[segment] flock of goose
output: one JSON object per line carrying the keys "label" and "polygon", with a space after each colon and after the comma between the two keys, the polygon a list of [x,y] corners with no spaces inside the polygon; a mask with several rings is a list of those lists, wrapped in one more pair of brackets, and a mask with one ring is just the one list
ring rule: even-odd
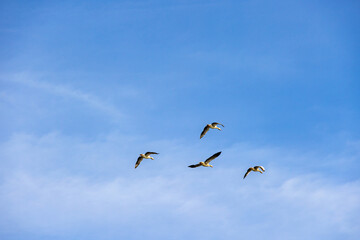
{"label": "flock of goose", "polygon": [[[199,162],[199,163],[188,166],[188,167],[192,168],[196,168],[201,166],[206,167],[212,167],[214,166],[209,163],[213,160],[220,156],[221,152],[221,151],[212,155],[212,156],[208,158],[204,161]],[[217,129],[221,131],[221,129],[216,125],[220,125],[223,127],[225,126],[221,124],[216,122],[212,122],[214,123],[208,124],[206,125],[200,135],[200,139],[211,129]],[[154,160],[154,158],[150,156],[154,154],[158,154],[160,153],[152,152],[147,152],[144,154],[140,154],[135,164],[135,169],[138,167],[144,158]],[[255,167],[250,167],[246,172],[243,178],[245,179],[248,174],[252,171],[261,173],[265,172],[265,168],[262,166],[253,166]]]}

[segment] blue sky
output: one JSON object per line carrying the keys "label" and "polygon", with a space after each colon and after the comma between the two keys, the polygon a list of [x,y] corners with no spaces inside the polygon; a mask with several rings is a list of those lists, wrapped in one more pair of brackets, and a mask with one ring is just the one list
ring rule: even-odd
{"label": "blue sky", "polygon": [[[357,170],[360,166],[360,87],[359,80],[360,4],[356,1],[180,1],[0,1],[0,239],[201,239],[360,239],[360,176]],[[189,165],[205,159],[217,151],[224,151],[214,162],[214,168],[188,169]],[[205,124],[216,121],[225,125],[222,132],[211,131],[200,141],[199,136]],[[139,153],[156,150],[159,154],[154,161],[146,160],[134,171],[134,165]],[[242,180],[247,167],[261,164],[268,170],[262,175],[254,173]]]}

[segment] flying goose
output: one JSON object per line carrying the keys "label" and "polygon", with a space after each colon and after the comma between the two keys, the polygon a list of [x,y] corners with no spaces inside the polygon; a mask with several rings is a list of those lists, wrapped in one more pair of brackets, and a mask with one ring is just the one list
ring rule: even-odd
{"label": "flying goose", "polygon": [[243,178],[244,180],[245,178],[251,171],[258,172],[262,173],[266,171],[265,170],[263,166],[253,166],[255,167],[250,167],[247,171]]}
{"label": "flying goose", "polygon": [[188,167],[193,168],[200,167],[198,166],[210,167],[214,167],[208,163],[212,162],[211,161],[218,157],[221,153],[222,152],[219,152],[214,154],[203,162],[199,162],[198,164],[188,166]]}
{"label": "flying goose", "polygon": [[135,168],[137,168],[143,159],[143,158],[150,159],[154,160],[154,158],[149,155],[154,154],[159,154],[155,152],[147,152],[144,154],[140,154],[140,155],[137,160],[135,166]]}
{"label": "flying goose", "polygon": [[221,131],[222,130],[218,127],[217,126],[217,125],[221,125],[223,127],[225,126],[221,124],[216,122],[211,123],[213,124],[207,124],[203,130],[200,136],[200,139],[208,132],[210,128],[213,129],[217,129]]}

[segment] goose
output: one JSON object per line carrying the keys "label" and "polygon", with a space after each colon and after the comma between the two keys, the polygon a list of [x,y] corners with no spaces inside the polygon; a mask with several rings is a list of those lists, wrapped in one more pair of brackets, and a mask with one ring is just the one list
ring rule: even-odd
{"label": "goose", "polygon": [[250,167],[245,174],[243,178],[244,180],[245,178],[251,171],[258,172],[262,173],[266,171],[265,170],[263,166],[253,166],[255,167]]}
{"label": "goose", "polygon": [[208,163],[212,162],[211,161],[218,157],[221,153],[221,152],[216,153],[214,154],[203,162],[199,162],[198,164],[191,165],[187,167],[193,168],[200,167],[198,166],[210,167],[214,167]]}
{"label": "goose", "polygon": [[154,160],[154,158],[149,155],[154,154],[159,154],[155,152],[147,152],[144,154],[140,154],[140,155],[137,160],[135,165],[135,169],[138,167],[143,159],[143,158],[147,159],[151,159]]}
{"label": "goose", "polygon": [[207,124],[204,128],[200,136],[200,139],[208,132],[210,128],[213,129],[217,129],[221,131],[222,130],[218,127],[217,126],[217,125],[221,125],[223,127],[225,126],[221,124],[216,122],[211,123],[213,124]]}

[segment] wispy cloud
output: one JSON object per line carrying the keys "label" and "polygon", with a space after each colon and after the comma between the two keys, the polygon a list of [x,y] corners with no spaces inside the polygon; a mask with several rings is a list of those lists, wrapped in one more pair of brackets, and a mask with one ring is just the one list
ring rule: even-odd
{"label": "wispy cloud", "polygon": [[104,101],[98,97],[92,94],[87,93],[83,91],[75,89],[73,87],[36,80],[32,77],[25,74],[18,74],[12,77],[1,77],[4,79],[18,84],[25,85],[32,88],[40,89],[48,93],[56,95],[62,97],[67,98],[71,98],[85,103],[91,107],[98,110],[103,112],[109,115],[115,119],[118,120],[125,116],[118,108],[110,103]]}

